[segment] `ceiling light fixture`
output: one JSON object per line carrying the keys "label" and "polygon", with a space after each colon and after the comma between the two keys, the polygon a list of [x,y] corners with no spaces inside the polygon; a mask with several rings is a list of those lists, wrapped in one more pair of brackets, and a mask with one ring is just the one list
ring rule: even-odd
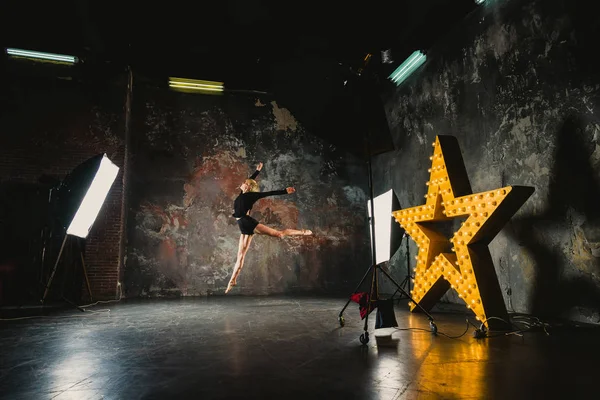
{"label": "ceiling light fixture", "polygon": [[426,55],[420,51],[415,51],[388,77],[391,80],[398,86],[414,71],[426,61]]}
{"label": "ceiling light fixture", "polygon": [[7,54],[14,57],[18,57],[39,60],[60,62],[72,64],[78,62],[78,58],[74,56],[49,53],[34,51],[12,48],[6,48],[5,50]]}
{"label": "ceiling light fixture", "polygon": [[200,80],[189,79],[183,78],[169,77],[169,87],[174,90],[186,92],[196,92],[208,94],[216,94],[224,92],[224,83],[220,82]]}

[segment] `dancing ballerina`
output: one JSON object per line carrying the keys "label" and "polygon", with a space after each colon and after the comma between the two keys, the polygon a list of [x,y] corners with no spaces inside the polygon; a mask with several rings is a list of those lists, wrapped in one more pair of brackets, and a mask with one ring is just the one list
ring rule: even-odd
{"label": "dancing ballerina", "polygon": [[266,192],[259,192],[259,188],[258,184],[255,180],[264,165],[259,163],[254,173],[240,185],[240,193],[234,202],[234,211],[233,215],[236,219],[241,232],[237,256],[237,260],[230,280],[225,293],[228,293],[235,285],[244,263],[245,257],[251,243],[254,234],[263,234],[274,237],[281,238],[288,236],[301,236],[312,235],[312,231],[304,229],[302,230],[291,229],[277,230],[260,223],[249,215],[251,209],[255,202],[262,198],[269,196],[291,194],[295,192],[295,188],[289,186],[285,189]]}

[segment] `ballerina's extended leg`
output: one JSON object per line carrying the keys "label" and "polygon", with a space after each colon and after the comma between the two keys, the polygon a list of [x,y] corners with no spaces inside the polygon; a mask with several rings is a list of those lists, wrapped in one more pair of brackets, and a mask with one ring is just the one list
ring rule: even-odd
{"label": "ballerina's extended leg", "polygon": [[312,230],[304,229],[300,230],[292,229],[277,230],[262,224],[258,224],[255,230],[256,233],[268,235],[274,237],[282,238],[286,236],[309,236],[313,234]]}
{"label": "ballerina's extended leg", "polygon": [[246,254],[249,248],[253,236],[249,235],[242,234],[240,237],[237,258],[232,275],[226,290],[225,293],[228,293],[237,283],[237,278],[243,267],[244,262]]}

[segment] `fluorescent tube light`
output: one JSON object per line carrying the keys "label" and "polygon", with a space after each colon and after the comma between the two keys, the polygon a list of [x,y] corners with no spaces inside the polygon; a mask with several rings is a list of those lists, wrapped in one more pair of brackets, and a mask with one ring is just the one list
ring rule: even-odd
{"label": "fluorescent tube light", "polygon": [[415,51],[388,77],[391,80],[398,86],[414,71],[419,67],[426,61],[426,55],[419,51]]}
{"label": "fluorescent tube light", "polygon": [[224,92],[224,83],[222,82],[199,80],[181,78],[169,77],[169,87],[173,89],[178,90],[192,92],[204,92],[209,93]]}
{"label": "fluorescent tube light", "polygon": [[77,57],[73,56],[49,53],[34,51],[25,50],[13,48],[6,48],[6,53],[11,56],[43,60],[55,61],[69,63],[73,64],[78,61]]}

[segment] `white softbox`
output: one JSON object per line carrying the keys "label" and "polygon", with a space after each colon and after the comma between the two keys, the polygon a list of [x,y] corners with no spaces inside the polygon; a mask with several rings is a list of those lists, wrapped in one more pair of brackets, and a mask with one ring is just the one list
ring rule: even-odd
{"label": "white softbox", "polygon": [[[371,201],[367,200],[367,205],[369,220],[375,224],[375,257],[376,265],[388,261],[393,256],[400,246],[404,231],[392,216],[392,212],[401,208],[398,200],[392,189],[390,190],[374,198],[373,205],[375,218],[371,218]],[[368,230],[372,236],[372,229]],[[373,236],[370,241],[373,243]]]}

